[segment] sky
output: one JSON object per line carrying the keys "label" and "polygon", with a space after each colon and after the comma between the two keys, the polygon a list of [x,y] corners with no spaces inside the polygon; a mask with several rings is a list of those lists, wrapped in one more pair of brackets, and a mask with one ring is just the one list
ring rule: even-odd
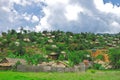
{"label": "sky", "polygon": [[37,32],[47,30],[49,31],[54,30],[69,31],[77,33],[82,32],[102,33],[116,33],[120,32],[120,0],[0,0],[0,32],[6,31],[10,29],[14,29],[18,31],[22,25],[23,29],[35,31]]}

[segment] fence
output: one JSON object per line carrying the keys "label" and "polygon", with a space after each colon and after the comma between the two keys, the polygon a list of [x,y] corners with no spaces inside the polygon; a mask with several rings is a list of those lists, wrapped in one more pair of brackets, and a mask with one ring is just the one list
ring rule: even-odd
{"label": "fence", "polygon": [[17,67],[17,71],[26,72],[84,72],[86,70],[85,65],[86,64],[82,63],[78,65],[73,67],[60,67],[46,66],[41,66],[43,65],[38,66],[26,65],[18,65]]}

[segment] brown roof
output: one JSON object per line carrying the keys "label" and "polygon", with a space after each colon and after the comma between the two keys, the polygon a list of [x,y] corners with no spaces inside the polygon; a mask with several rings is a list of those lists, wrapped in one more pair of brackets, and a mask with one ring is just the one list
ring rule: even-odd
{"label": "brown roof", "polygon": [[7,67],[12,66],[10,63],[0,63],[0,66],[4,67],[3,66]]}
{"label": "brown roof", "polygon": [[15,65],[19,60],[21,64],[26,64],[26,61],[23,59],[11,58],[3,58],[0,62],[0,66],[11,66]]}

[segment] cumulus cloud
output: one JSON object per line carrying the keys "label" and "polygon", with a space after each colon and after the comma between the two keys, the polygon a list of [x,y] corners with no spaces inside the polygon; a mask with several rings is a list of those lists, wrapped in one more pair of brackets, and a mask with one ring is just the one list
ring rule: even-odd
{"label": "cumulus cloud", "polygon": [[32,28],[28,28],[32,30],[35,25],[37,25],[37,23],[41,17],[42,15],[41,9],[42,7],[42,2],[44,1],[40,0],[0,0],[0,16],[1,14],[0,21],[0,31],[7,31],[9,29],[16,29],[16,30],[21,26],[27,27],[28,26]]}
{"label": "cumulus cloud", "polygon": [[119,15],[120,13],[120,7],[116,5],[113,5],[111,2],[104,4],[103,0],[94,0],[94,2],[96,6],[96,8],[103,12],[107,13],[111,13]]}
{"label": "cumulus cloud", "polygon": [[111,2],[104,3],[104,1],[102,0],[61,0],[0,0],[0,16],[1,14],[0,21],[0,30],[4,31],[4,30],[13,28],[16,29],[21,26],[24,26],[32,30],[33,28],[35,31],[52,30],[60,30],[64,31],[81,32],[86,32],[103,33],[107,32],[112,33],[116,33],[120,31],[120,7],[116,5],[112,5],[114,4]]}
{"label": "cumulus cloud", "polygon": [[119,17],[120,11],[120,7],[116,6],[109,2],[110,3],[104,3],[103,0],[73,0],[54,0],[56,1],[50,0],[45,0],[46,5],[47,5],[43,10],[43,11],[45,14],[45,16],[44,16],[36,27],[37,31],[38,29],[41,30],[57,30],[59,29],[64,31],[81,32],[88,32],[103,33],[107,32],[111,33],[115,33],[119,32],[120,28],[119,23],[120,25],[120,15]]}
{"label": "cumulus cloud", "polygon": [[69,5],[67,6],[66,7],[66,13],[64,14],[68,21],[74,20],[78,20],[78,13],[83,12],[83,9],[78,5]]}

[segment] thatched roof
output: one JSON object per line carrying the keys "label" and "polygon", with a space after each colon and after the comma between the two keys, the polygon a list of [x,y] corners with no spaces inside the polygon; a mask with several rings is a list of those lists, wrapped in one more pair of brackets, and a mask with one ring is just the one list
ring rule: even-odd
{"label": "thatched roof", "polygon": [[15,65],[19,60],[21,64],[26,64],[26,61],[23,59],[11,58],[2,58],[4,59],[0,60],[0,66],[11,66]]}
{"label": "thatched roof", "polygon": [[59,53],[51,52],[53,53],[48,54],[51,56],[59,55]]}

